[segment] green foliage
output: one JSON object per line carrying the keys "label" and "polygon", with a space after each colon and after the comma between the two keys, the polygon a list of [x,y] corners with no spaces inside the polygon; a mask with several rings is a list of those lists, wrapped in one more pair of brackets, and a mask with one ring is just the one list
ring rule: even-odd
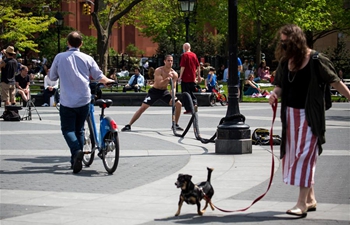
{"label": "green foliage", "polygon": [[87,36],[83,35],[83,44],[80,50],[85,53],[92,56],[93,55],[95,55],[97,51],[97,38],[92,36]]}
{"label": "green foliage", "polygon": [[57,20],[53,17],[49,17],[48,15],[38,16],[33,15],[30,11],[29,13],[24,12],[20,9],[16,9],[11,6],[0,5],[0,25],[3,29],[0,30],[0,39],[9,44],[13,45],[21,51],[23,51],[26,49],[30,49],[36,52],[39,52],[38,45],[35,40],[38,34],[44,32],[48,30],[50,25],[54,23]]}
{"label": "green foliage", "polygon": [[128,55],[133,56],[139,56],[144,54],[144,51],[140,50],[133,44],[129,44],[126,48],[126,51]]}
{"label": "green foliage", "polygon": [[113,48],[109,48],[109,56],[113,56],[111,57],[116,56],[118,55],[118,51],[117,53]]}
{"label": "green foliage", "polygon": [[342,69],[344,74],[344,78],[350,78],[350,52],[346,47],[346,43],[343,41],[339,41],[338,45],[334,48],[330,48],[326,51],[325,52],[330,58],[334,65],[337,71],[341,69]]}

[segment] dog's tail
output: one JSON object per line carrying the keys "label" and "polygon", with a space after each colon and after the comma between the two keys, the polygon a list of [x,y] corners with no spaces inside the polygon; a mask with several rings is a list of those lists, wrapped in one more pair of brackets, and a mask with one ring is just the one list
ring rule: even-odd
{"label": "dog's tail", "polygon": [[207,177],[207,181],[210,182],[211,178],[211,174],[214,169],[215,168],[211,168],[207,167],[208,173]]}

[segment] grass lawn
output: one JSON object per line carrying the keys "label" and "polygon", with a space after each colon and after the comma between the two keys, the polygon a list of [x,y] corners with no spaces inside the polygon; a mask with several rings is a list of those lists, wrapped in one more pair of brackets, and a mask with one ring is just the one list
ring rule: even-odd
{"label": "grass lawn", "polygon": [[[268,99],[266,98],[255,98],[248,96],[243,96],[243,98],[242,102],[253,102],[251,103],[257,102],[261,103],[262,102],[268,102]],[[335,102],[342,102],[346,100],[345,98],[342,98],[338,96],[332,96],[332,101]],[[225,93],[228,98],[228,96],[227,83],[221,83],[223,86],[224,93]],[[266,90],[269,92],[273,90],[275,88],[273,87],[263,87],[262,89]],[[105,92],[110,92],[110,91],[107,87],[107,89],[102,88],[102,91]],[[178,85],[178,93],[181,93],[181,85]],[[200,85],[203,89],[204,85],[204,81],[200,83]],[[150,88],[150,86],[147,86],[145,91],[147,92]],[[170,90],[170,84],[169,86],[169,92]]]}

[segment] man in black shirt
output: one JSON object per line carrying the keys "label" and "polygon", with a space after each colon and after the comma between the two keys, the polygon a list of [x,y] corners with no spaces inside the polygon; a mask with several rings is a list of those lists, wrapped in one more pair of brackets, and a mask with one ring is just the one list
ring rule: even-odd
{"label": "man in black shirt", "polygon": [[15,77],[17,91],[21,96],[24,102],[26,102],[29,100],[30,96],[29,86],[30,84],[30,79],[28,73],[28,67],[26,66],[21,66],[20,70],[20,74]]}
{"label": "man in black shirt", "polygon": [[5,57],[3,57],[0,64],[1,72],[1,100],[5,102],[5,106],[12,104],[15,104],[15,96],[16,92],[15,85],[15,75],[18,68],[17,67],[17,62],[15,58],[16,53],[13,46],[8,46],[6,50],[3,50]]}

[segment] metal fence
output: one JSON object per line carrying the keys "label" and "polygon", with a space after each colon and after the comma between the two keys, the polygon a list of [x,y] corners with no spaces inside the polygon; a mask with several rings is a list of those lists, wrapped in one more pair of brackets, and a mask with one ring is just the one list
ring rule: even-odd
{"label": "metal fence", "polygon": [[[144,59],[148,60],[149,67],[158,68],[156,67],[163,66],[164,64],[164,59],[165,55],[157,55],[149,57],[145,56],[137,57],[131,57],[127,55],[123,55],[119,56],[110,56],[108,62],[108,67],[111,68],[121,68],[125,66],[130,70],[136,64],[142,67],[143,63],[140,64],[141,58]],[[227,59],[228,58],[217,55],[218,56],[210,56],[198,57],[199,62],[208,63],[213,67],[217,69],[221,68],[222,63],[226,68],[227,64]],[[175,54],[173,54],[173,68],[176,70],[180,70],[180,63],[181,55]]]}

